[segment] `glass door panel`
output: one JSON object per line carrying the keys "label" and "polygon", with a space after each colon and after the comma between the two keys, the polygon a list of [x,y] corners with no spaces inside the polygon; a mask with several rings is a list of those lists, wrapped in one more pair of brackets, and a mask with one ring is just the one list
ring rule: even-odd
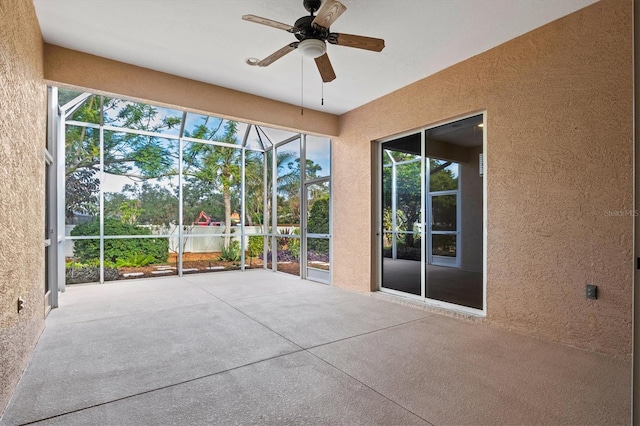
{"label": "glass door panel", "polygon": [[420,296],[422,295],[421,265],[421,246],[422,242],[421,221],[421,170],[422,166],[420,134],[415,134],[382,144],[382,204],[382,237],[382,269],[381,286],[384,288]]}
{"label": "glass door panel", "polygon": [[427,156],[425,163],[426,189],[425,206],[427,213],[425,235],[427,241],[425,265],[425,299],[479,310],[483,310],[483,228],[482,224],[483,208],[483,178],[479,171],[479,157],[483,149],[482,116],[477,116],[425,130],[425,152]]}

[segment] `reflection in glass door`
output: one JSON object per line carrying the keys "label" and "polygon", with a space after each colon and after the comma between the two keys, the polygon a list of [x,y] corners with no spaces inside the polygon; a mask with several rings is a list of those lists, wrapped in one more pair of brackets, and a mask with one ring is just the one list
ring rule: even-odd
{"label": "reflection in glass door", "polygon": [[458,266],[457,233],[458,211],[457,193],[438,195],[430,194],[430,237],[429,264],[447,266]]}
{"label": "reflection in glass door", "polygon": [[382,222],[382,287],[392,290],[419,296],[422,294],[421,267],[422,239],[421,198],[421,171],[422,167],[421,146],[421,137],[419,133],[382,144]]}

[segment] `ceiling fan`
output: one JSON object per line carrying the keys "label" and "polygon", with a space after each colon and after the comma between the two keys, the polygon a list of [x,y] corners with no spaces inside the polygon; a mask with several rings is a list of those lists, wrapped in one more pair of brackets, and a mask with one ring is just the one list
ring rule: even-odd
{"label": "ceiling fan", "polygon": [[288,53],[296,49],[305,56],[314,57],[323,82],[331,82],[336,76],[326,51],[326,42],[337,45],[362,49],[379,52],[384,48],[384,40],[376,38],[347,34],[330,32],[330,25],[337,20],[347,7],[335,0],[326,0],[323,6],[320,10],[321,0],[303,0],[303,5],[310,15],[299,18],[293,26],[254,15],[244,15],[241,19],[280,29],[294,34],[298,41],[290,43],[264,59],[260,60],[253,58],[246,61],[250,65],[264,67],[268,66]]}

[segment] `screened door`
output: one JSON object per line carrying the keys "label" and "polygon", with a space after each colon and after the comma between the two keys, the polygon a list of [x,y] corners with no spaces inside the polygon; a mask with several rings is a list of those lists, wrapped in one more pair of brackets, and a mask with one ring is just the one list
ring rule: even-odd
{"label": "screened door", "polygon": [[306,212],[306,249],[305,258],[306,278],[326,283],[330,283],[330,191],[329,178],[305,184]]}

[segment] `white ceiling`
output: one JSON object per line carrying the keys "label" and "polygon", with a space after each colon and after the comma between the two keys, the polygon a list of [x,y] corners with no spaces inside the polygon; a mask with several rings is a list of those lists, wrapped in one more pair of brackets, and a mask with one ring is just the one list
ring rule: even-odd
{"label": "white ceiling", "polygon": [[341,114],[593,3],[598,0],[341,0],[348,10],[331,26],[331,31],[385,38],[386,48],[380,53],[332,45],[327,49],[338,79],[324,85],[324,107],[321,103],[322,83],[314,62],[294,51],[271,65],[263,68],[249,66],[245,62],[250,56],[262,59],[296,39],[291,33],[242,20],[243,14],[253,14],[292,25],[298,18],[307,14],[301,0],[33,0],[45,42],[116,60],[293,104],[300,105],[303,94],[305,108]]}

